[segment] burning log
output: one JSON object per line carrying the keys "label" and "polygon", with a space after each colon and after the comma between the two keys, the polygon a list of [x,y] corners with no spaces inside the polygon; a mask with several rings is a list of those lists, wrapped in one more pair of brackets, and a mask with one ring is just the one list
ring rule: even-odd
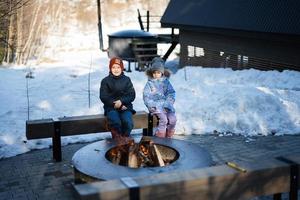
{"label": "burning log", "polygon": [[127,165],[128,155],[129,149],[133,144],[134,146],[134,141],[133,139],[128,137],[119,136],[115,138],[116,144],[117,142],[117,147],[112,149],[110,152],[110,154],[111,162],[118,165]]}
{"label": "burning log", "polygon": [[119,165],[121,158],[121,152],[116,149],[113,149],[111,152],[111,158],[112,158],[111,162],[115,164]]}
{"label": "burning log", "polygon": [[146,153],[146,154],[149,158],[148,165],[152,167],[159,166],[165,166],[165,165],[160,152],[158,150],[156,146],[153,142],[150,137],[143,136],[140,142],[140,146],[142,150],[142,152]]}
{"label": "burning log", "polygon": [[135,168],[139,168],[141,163],[141,159],[138,155],[139,147],[137,144],[132,144],[134,145],[130,145],[128,155],[128,167]]}
{"label": "burning log", "polygon": [[150,137],[143,136],[139,143],[134,143],[134,139],[118,140],[117,143],[118,145],[114,148],[110,150],[109,154],[109,158],[112,163],[120,165],[127,166],[132,168],[147,167],[161,167],[169,164],[169,159],[164,158],[161,152],[161,148],[155,144]]}

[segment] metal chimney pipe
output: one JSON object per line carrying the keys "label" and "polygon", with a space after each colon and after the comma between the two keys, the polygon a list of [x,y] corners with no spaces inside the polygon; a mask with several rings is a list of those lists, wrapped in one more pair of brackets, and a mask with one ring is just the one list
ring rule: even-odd
{"label": "metal chimney pipe", "polygon": [[102,29],[101,14],[101,4],[100,0],[97,0],[97,6],[98,22],[98,26],[99,40],[100,48],[103,52],[104,51],[103,44],[103,40]]}

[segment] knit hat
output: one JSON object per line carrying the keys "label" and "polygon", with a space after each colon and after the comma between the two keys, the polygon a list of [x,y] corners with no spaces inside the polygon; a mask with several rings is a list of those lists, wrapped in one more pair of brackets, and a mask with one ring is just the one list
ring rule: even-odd
{"label": "knit hat", "polygon": [[150,70],[153,72],[156,71],[160,71],[163,75],[164,73],[164,61],[163,59],[159,57],[155,57],[151,62]]}
{"label": "knit hat", "polygon": [[124,68],[124,65],[122,59],[116,57],[112,57],[114,58],[111,58],[109,65],[109,70],[111,71],[112,66],[115,64],[118,64],[121,68],[123,72]]}

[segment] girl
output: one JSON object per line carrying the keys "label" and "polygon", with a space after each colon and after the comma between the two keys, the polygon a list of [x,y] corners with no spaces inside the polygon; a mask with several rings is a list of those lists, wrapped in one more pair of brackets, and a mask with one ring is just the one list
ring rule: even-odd
{"label": "girl", "polygon": [[150,113],[158,117],[159,123],[155,135],[159,137],[164,137],[171,138],[174,134],[175,130],[176,120],[175,110],[173,105],[175,101],[175,91],[172,86],[168,79],[170,75],[168,71],[164,69],[164,61],[159,57],[157,57],[152,60],[150,68],[146,72],[148,77],[148,81],[144,87],[143,96],[144,102]]}

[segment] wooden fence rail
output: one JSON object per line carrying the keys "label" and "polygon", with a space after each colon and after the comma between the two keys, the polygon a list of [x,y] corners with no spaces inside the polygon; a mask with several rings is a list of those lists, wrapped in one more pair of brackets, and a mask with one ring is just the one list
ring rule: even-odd
{"label": "wooden fence rail", "polygon": [[231,200],[248,199],[252,197],[266,195],[274,195],[274,199],[281,199],[281,193],[290,192],[289,198],[292,200],[297,200],[297,192],[299,188],[299,170],[300,156],[299,155],[282,158],[284,159],[273,159],[261,160],[250,163],[246,163],[240,164],[247,172],[242,172],[226,165],[222,165],[187,171],[164,173],[143,177],[127,177],[116,180],[111,180],[107,181],[90,183],[86,184],[74,185],[74,188],[79,197],[84,200],[107,199],[107,200],[124,199],[153,199],[157,200],[164,199],[192,199],[215,200]]}

